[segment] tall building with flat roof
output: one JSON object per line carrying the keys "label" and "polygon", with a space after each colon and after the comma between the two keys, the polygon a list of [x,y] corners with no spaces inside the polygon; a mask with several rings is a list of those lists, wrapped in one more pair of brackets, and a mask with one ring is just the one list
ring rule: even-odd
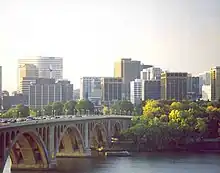
{"label": "tall building with flat roof", "polygon": [[123,86],[122,94],[123,99],[125,99],[129,100],[130,98],[130,82],[136,79],[139,79],[140,77],[140,71],[141,71],[143,66],[140,61],[133,60],[130,58],[123,58],[114,63],[114,77],[117,77],[122,78]]}
{"label": "tall building with flat roof", "polygon": [[[18,70],[26,64],[32,64],[36,66],[38,70],[38,77],[41,78],[55,78],[56,80],[61,79],[63,79],[63,58],[59,57],[49,57],[35,56],[37,57],[32,57],[23,59],[19,59],[18,62]],[[19,75],[21,75],[18,72],[18,82],[20,77]]]}
{"label": "tall building with flat roof", "polygon": [[90,77],[86,76],[88,77],[82,77],[80,80],[80,99],[85,99],[90,101],[96,106],[100,106],[101,104],[101,77]]}
{"label": "tall building with flat roof", "polygon": [[142,83],[142,95],[141,99],[144,101],[149,100],[147,99],[159,100],[161,97],[161,91],[160,80],[143,80]]}
{"label": "tall building with flat roof", "polygon": [[29,103],[30,107],[35,108],[43,109],[46,105],[52,102],[65,101],[73,100],[73,85],[69,82],[71,81],[61,81],[55,82],[55,79],[42,78],[38,78],[35,83],[31,84],[29,94]]}
{"label": "tall building with flat roof", "polygon": [[215,67],[211,68],[210,72],[211,76],[211,99],[212,101],[216,101],[220,100],[220,66]]}
{"label": "tall building with flat roof", "polygon": [[101,94],[102,102],[106,103],[106,104],[110,105],[116,101],[121,100],[122,100],[122,78],[112,77],[105,77],[101,78]]}
{"label": "tall building with flat roof", "polygon": [[141,72],[141,79],[146,80],[160,80],[162,71],[160,68],[154,67],[149,67],[151,68],[143,69]]}
{"label": "tall building with flat roof", "polygon": [[0,66],[0,111],[2,108],[2,93],[3,95],[2,88],[2,66]]}
{"label": "tall building with flat roof", "polygon": [[187,99],[187,79],[188,73],[176,72],[163,72],[161,75],[161,99],[166,100],[172,100],[174,99],[178,101],[185,100]]}
{"label": "tall building with flat roof", "polygon": [[199,81],[200,81],[199,77],[192,76],[191,74],[188,74],[187,81],[187,93],[188,99],[192,100],[196,100],[200,98],[201,98],[200,89],[200,85]]}
{"label": "tall building with flat roof", "polygon": [[34,82],[32,81],[39,77],[38,72],[38,70],[36,66],[37,65],[31,64],[24,64],[19,67],[19,76],[18,91],[22,92],[23,94],[28,95],[29,91],[30,82]]}
{"label": "tall building with flat roof", "polygon": [[141,104],[142,90],[142,80],[140,79],[135,79],[135,80],[130,82],[130,100],[134,105],[138,105]]}

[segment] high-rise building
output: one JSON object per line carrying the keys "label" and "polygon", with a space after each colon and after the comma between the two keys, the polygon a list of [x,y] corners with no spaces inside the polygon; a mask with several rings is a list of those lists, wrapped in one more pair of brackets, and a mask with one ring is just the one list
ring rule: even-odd
{"label": "high-rise building", "polygon": [[104,102],[104,103],[109,105],[115,102],[115,101],[122,100],[122,78],[108,77],[105,77],[101,78],[101,89],[102,93],[101,94],[102,102]]}
{"label": "high-rise building", "polygon": [[[19,59],[18,62],[18,70],[24,66],[26,64],[32,64],[36,66],[38,70],[38,77],[41,78],[55,78],[56,80],[61,79],[63,79],[63,58],[59,57],[47,57],[35,56],[37,57],[32,57],[24,59]],[[20,75],[18,72],[18,81],[19,83]]]}
{"label": "high-rise building", "polygon": [[211,101],[211,85],[203,85],[202,88],[202,99],[208,101],[208,100]]}
{"label": "high-rise building", "polygon": [[159,100],[161,96],[161,91],[160,80],[146,80],[144,81],[143,79],[142,84],[142,94],[141,98],[144,102],[145,101],[149,99]]}
{"label": "high-rise building", "polygon": [[133,60],[130,58],[124,58],[114,63],[114,77],[117,77],[122,78],[123,85],[122,94],[123,99],[125,99],[129,100],[130,98],[130,82],[136,79],[139,79],[140,77],[140,71],[142,70],[142,66],[140,61]]}
{"label": "high-rise building", "polygon": [[2,108],[2,93],[3,95],[2,88],[2,66],[0,66],[0,111]]}
{"label": "high-rise building", "polygon": [[220,100],[220,66],[216,67],[211,68],[210,72],[211,76],[211,99],[212,101],[216,101]]}
{"label": "high-rise building", "polygon": [[195,77],[190,74],[188,74],[187,81],[187,93],[188,99],[195,100],[199,99],[200,97],[201,99],[200,88],[199,77]]}
{"label": "high-rise building", "polygon": [[41,109],[46,105],[52,102],[62,101],[66,101],[74,99],[73,98],[73,85],[69,83],[71,82],[66,80],[60,80],[62,81],[55,82],[55,79],[41,78],[37,78],[35,83],[34,83],[30,85],[29,98],[29,103],[30,107],[35,108],[41,108]]}
{"label": "high-rise building", "polygon": [[101,77],[82,77],[80,80],[80,99],[85,99],[90,101],[93,102],[94,105],[100,105],[101,103]]}
{"label": "high-rise building", "polygon": [[135,79],[135,80],[130,82],[130,100],[134,105],[138,105],[141,104],[142,90],[142,80],[140,79]]}
{"label": "high-rise building", "polygon": [[33,64],[24,64],[19,67],[19,86],[18,91],[22,92],[24,95],[28,95],[29,91],[30,82],[33,82],[39,75],[38,76],[38,71],[37,67]]}
{"label": "high-rise building", "polygon": [[166,100],[171,100],[175,99],[175,100],[179,101],[187,99],[187,78],[188,74],[187,73],[175,72],[163,72],[161,75],[161,99]]}
{"label": "high-rise building", "polygon": [[142,70],[140,75],[141,77],[141,79],[146,80],[160,80],[162,71],[160,68],[152,67],[145,69]]}
{"label": "high-rise building", "polygon": [[199,93],[202,94],[202,86],[205,85],[210,85],[211,84],[211,80],[210,71],[206,71],[202,73],[200,73],[197,75],[199,78]]}

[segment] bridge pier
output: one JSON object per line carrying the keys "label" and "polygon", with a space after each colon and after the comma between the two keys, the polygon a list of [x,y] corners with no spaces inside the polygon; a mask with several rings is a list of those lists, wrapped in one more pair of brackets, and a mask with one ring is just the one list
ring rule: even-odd
{"label": "bridge pier", "polygon": [[55,128],[54,126],[50,126],[49,131],[49,139],[48,143],[49,141],[47,156],[48,154],[48,163],[49,161],[48,166],[50,168],[55,168],[56,166],[56,147],[55,149],[56,144],[54,142],[58,143],[57,142],[57,140],[56,142],[54,138],[55,134],[54,136],[55,133],[54,128]]}
{"label": "bridge pier", "polygon": [[91,151],[89,141],[89,123],[87,122],[85,122],[84,129],[84,134],[85,132],[84,137],[84,151],[86,156],[91,156]]}

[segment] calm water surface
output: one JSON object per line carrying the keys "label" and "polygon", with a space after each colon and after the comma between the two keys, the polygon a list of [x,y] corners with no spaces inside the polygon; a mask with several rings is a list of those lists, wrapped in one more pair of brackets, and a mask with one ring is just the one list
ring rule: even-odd
{"label": "calm water surface", "polygon": [[[53,171],[34,171],[33,173],[58,173],[64,172],[69,173],[220,173],[220,154],[177,154],[142,154],[137,156],[131,157],[112,158],[86,159],[63,159],[58,161],[59,166],[61,170]],[[11,171],[14,173],[24,173],[24,171]],[[28,170],[28,173],[32,173],[32,172]]]}

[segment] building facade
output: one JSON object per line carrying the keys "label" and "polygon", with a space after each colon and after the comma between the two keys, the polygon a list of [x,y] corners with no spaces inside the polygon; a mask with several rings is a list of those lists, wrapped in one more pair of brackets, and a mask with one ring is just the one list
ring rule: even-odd
{"label": "building facade", "polygon": [[138,105],[141,104],[142,90],[142,80],[140,79],[135,79],[135,80],[130,82],[130,100],[134,105]]}
{"label": "building facade", "polygon": [[28,97],[27,95],[19,94],[18,95],[10,96],[3,96],[3,109],[6,110],[10,109],[11,107],[15,107],[16,105],[21,104],[27,106],[28,106]]}
{"label": "building facade", "polygon": [[24,64],[24,65],[19,67],[19,84],[18,91],[26,95],[30,94],[29,93],[29,87],[31,82],[35,81],[36,77],[37,79],[39,75],[38,76],[38,71],[37,67],[33,64]]}
{"label": "building facade", "polygon": [[200,89],[200,81],[199,77],[195,77],[190,74],[188,74],[187,81],[187,95],[188,99],[192,100],[196,100],[200,98],[201,98]]}
{"label": "building facade", "polygon": [[[61,79],[63,79],[63,58],[59,57],[46,57],[39,56],[35,57],[32,57],[24,59],[19,59],[18,62],[18,74],[19,74],[20,68],[21,68],[26,64],[31,64],[36,66],[38,70],[38,77],[41,78],[55,78],[56,80]],[[20,76],[18,75],[18,86],[19,84],[19,82]]]}
{"label": "building facade", "polygon": [[2,66],[0,66],[0,111],[2,108],[2,93],[3,95],[2,88],[2,75],[3,77],[2,72]]}
{"label": "building facade", "polygon": [[199,91],[201,95],[202,93],[202,86],[205,85],[210,85],[211,83],[211,78],[210,71],[206,71],[202,73],[201,73],[198,75],[199,79]]}
{"label": "building facade", "polygon": [[149,99],[159,100],[161,97],[161,87],[160,80],[144,80],[146,81],[142,81],[142,94],[141,98],[144,102],[145,101]]}
{"label": "building facade", "polygon": [[100,106],[101,104],[101,77],[82,77],[80,80],[80,99],[83,99],[91,101],[95,106]]}
{"label": "building facade", "polygon": [[143,69],[141,72],[141,79],[146,80],[160,80],[162,71],[160,68],[154,67],[149,67],[151,68]]}
{"label": "building facade", "polygon": [[136,79],[139,79],[140,77],[140,71],[141,71],[143,66],[140,61],[133,60],[130,58],[124,58],[117,61],[114,64],[114,77],[117,77],[122,78],[123,84],[122,95],[123,99],[129,100],[130,98],[130,82]]}
{"label": "building facade", "polygon": [[215,67],[211,68],[210,72],[211,76],[211,101],[216,101],[220,100],[220,65],[219,67]]}
{"label": "building facade", "polygon": [[55,79],[39,78],[35,80],[37,81],[36,82],[30,85],[29,96],[29,103],[30,107],[34,108],[38,108],[43,109],[43,107],[50,103],[54,102],[63,101],[65,102],[66,101],[72,100],[73,92],[73,85],[68,81],[61,81],[55,82]]}
{"label": "building facade", "polygon": [[103,103],[110,105],[114,103],[115,101],[122,100],[122,78],[108,77],[105,77],[101,78],[101,98]]}
{"label": "building facade", "polygon": [[163,72],[161,75],[161,99],[166,100],[178,100],[176,101],[186,100],[187,98],[187,81],[188,73],[176,72]]}
{"label": "building facade", "polygon": [[202,99],[206,101],[211,101],[211,85],[203,85],[202,88]]}

